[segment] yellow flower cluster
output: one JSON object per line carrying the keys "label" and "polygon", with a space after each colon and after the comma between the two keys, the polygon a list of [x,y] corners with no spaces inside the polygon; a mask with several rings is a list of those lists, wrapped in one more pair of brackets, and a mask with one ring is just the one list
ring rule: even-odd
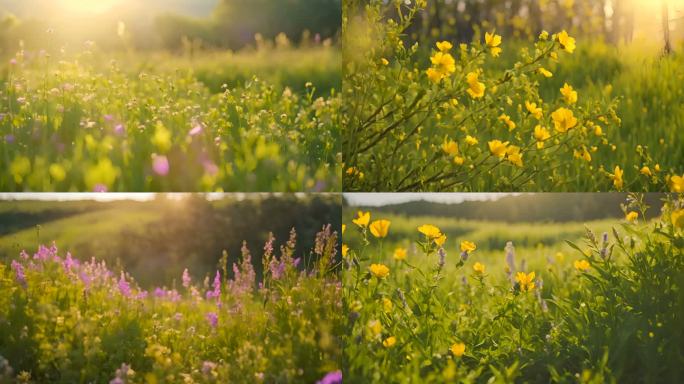
{"label": "yellow flower cluster", "polygon": [[454,57],[448,52],[452,49],[452,44],[446,41],[436,43],[438,50],[430,59],[433,66],[426,71],[428,77],[432,82],[437,83],[441,82],[443,79],[448,77],[455,72],[456,68]]}

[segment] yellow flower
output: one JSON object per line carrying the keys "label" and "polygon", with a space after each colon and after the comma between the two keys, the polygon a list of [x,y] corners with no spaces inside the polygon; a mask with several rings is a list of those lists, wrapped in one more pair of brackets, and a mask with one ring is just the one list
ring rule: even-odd
{"label": "yellow flower", "polygon": [[445,77],[455,72],[456,68],[454,58],[448,53],[441,52],[437,52],[431,57],[431,61],[434,69],[444,77]]}
{"label": "yellow flower", "polygon": [[387,348],[389,348],[393,347],[396,343],[396,337],[392,336],[389,337],[383,341],[383,346]]}
{"label": "yellow flower", "polygon": [[575,260],[573,264],[575,269],[576,269],[583,272],[589,270],[590,268],[590,263],[586,260]]}
{"label": "yellow flower", "polygon": [[347,257],[346,256],[348,252],[349,248],[346,244],[342,244],[342,253],[343,257]]}
{"label": "yellow flower", "polygon": [[564,83],[564,85],[560,90],[560,92],[564,98],[565,102],[569,104],[574,104],[577,102],[578,98],[578,94],[573,88],[573,87],[566,83]]}
{"label": "yellow flower", "polygon": [[646,176],[652,176],[652,173],[649,167],[648,166],[644,166],[640,169],[640,173]]}
{"label": "yellow flower", "polygon": [[479,262],[476,262],[473,266],[473,270],[478,274],[484,274],[485,272],[485,265]]}
{"label": "yellow flower", "polygon": [[442,145],[442,150],[447,154],[451,156],[453,156],[457,155],[459,151],[458,148],[458,143],[452,140],[445,137],[444,141]]}
{"label": "yellow flower", "polygon": [[514,123],[509,116],[505,114],[501,114],[498,119],[499,121],[503,121],[508,126],[509,130],[510,131],[514,130],[516,127],[515,121]]}
{"label": "yellow flower", "polygon": [[479,76],[478,72],[471,72],[466,75],[466,81],[469,87],[467,90],[468,94],[473,98],[480,98],[484,96],[485,91],[486,87],[485,87],[484,83],[480,82],[478,78]]}
{"label": "yellow flower", "polygon": [[49,172],[51,176],[55,181],[59,182],[63,181],[66,177],[66,172],[63,166],[60,164],[54,163],[56,164],[52,164],[49,168]]}
{"label": "yellow flower", "polygon": [[436,42],[436,46],[439,51],[445,53],[452,49],[453,45],[450,42],[446,41]]}
{"label": "yellow flower", "polygon": [[14,159],[10,165],[10,172],[14,179],[17,184],[21,184],[23,182],[23,178],[29,174],[31,170],[31,162],[27,157],[19,155]]}
{"label": "yellow flower", "polygon": [[393,306],[393,304],[391,300],[387,298],[383,297],[382,299],[382,303],[384,312],[389,312],[392,310]]}
{"label": "yellow flower", "polygon": [[171,132],[164,126],[162,122],[157,122],[154,135],[150,141],[157,147],[159,151],[163,153],[168,151],[171,147]]}
{"label": "yellow flower", "polygon": [[458,165],[462,165],[464,163],[465,159],[463,157],[459,156],[455,156],[453,160],[454,160],[454,163]]}
{"label": "yellow flower", "polygon": [[534,280],[535,276],[535,272],[530,272],[532,273],[527,274],[523,272],[517,272],[515,279],[519,284],[520,290],[524,292],[533,290],[535,286]]}
{"label": "yellow flower", "polygon": [[553,76],[553,73],[549,71],[542,67],[540,67],[538,71],[544,76],[544,77],[549,78]]}
{"label": "yellow flower", "polygon": [[392,224],[387,220],[383,219],[381,220],[377,220],[371,223],[369,228],[374,237],[383,238],[387,236],[390,224]]}
{"label": "yellow flower", "polygon": [[382,324],[377,320],[370,320],[367,324],[366,328],[371,338],[374,338],[380,335],[382,331]]}
{"label": "yellow flower", "polygon": [[441,247],[445,243],[447,238],[446,235],[442,234],[442,235],[434,239],[435,242],[437,246]]}
{"label": "yellow flower", "polygon": [[367,227],[370,221],[370,212],[366,212],[358,211],[357,216],[358,214],[357,218],[352,220],[353,223],[360,227]]}
{"label": "yellow flower", "polygon": [[594,134],[597,136],[602,136],[603,134],[603,132],[601,126],[597,125],[596,125],[594,129]]}
{"label": "yellow flower", "polygon": [[550,132],[544,127],[537,125],[534,130],[534,138],[536,139],[537,143],[537,148],[540,149],[544,147],[544,141],[548,140],[551,136],[550,137]]}
{"label": "yellow flower", "polygon": [[580,158],[586,160],[584,161],[590,162],[592,158],[591,155],[584,145],[580,150],[573,150],[574,157],[579,159]]}
{"label": "yellow flower", "polygon": [[527,110],[538,120],[540,120],[543,116],[543,112],[541,107],[537,107],[536,103],[531,103],[527,101],[525,101],[525,105]]}
{"label": "yellow flower", "polygon": [[472,252],[476,250],[476,245],[472,242],[463,240],[460,244],[460,250],[463,252],[468,252],[468,253]]}
{"label": "yellow flower", "polygon": [[441,230],[437,227],[433,225],[427,224],[425,224],[418,227],[418,231],[426,236],[431,239],[436,239],[442,236]]}
{"label": "yellow flower", "polygon": [[496,35],[493,31],[492,33],[485,32],[485,40],[486,44],[490,49],[491,53],[493,57],[498,57],[502,50],[500,47],[502,41],[502,37],[500,35]]}
{"label": "yellow flower", "polygon": [[113,166],[112,162],[108,158],[104,158],[94,165],[89,167],[84,176],[86,187],[87,185],[88,190],[93,191],[96,187],[105,186],[103,187],[111,188],[119,174],[119,169]]}
{"label": "yellow flower", "polygon": [[460,342],[455,342],[450,348],[450,350],[454,356],[459,357],[461,357],[464,353],[466,348],[465,344]]}
{"label": "yellow flower", "polygon": [[539,38],[541,40],[547,40],[549,36],[549,33],[546,31],[544,30],[540,33]]}
{"label": "yellow flower", "polygon": [[680,209],[678,210],[674,210],[671,214],[671,221],[672,223],[675,228],[684,228],[684,209]]}
{"label": "yellow flower", "polygon": [[575,39],[569,36],[567,32],[564,30],[558,34],[558,40],[564,50],[569,53],[573,53],[576,47]]}
{"label": "yellow flower", "polygon": [[609,175],[611,176],[610,177],[613,181],[613,183],[616,189],[621,190],[624,184],[623,179],[623,173],[624,173],[618,165],[614,169],[614,173]]}
{"label": "yellow flower", "polygon": [[518,146],[512,145],[508,147],[506,151],[507,155],[507,160],[513,164],[519,167],[523,167],[522,154],[520,153],[520,149]]}
{"label": "yellow flower", "polygon": [[490,150],[493,155],[499,158],[503,158],[506,154],[506,150],[509,142],[502,142],[499,140],[493,140],[488,142],[488,145]]}
{"label": "yellow flower", "polygon": [[404,248],[399,247],[397,248],[396,248],[393,254],[393,258],[398,261],[405,260],[407,256],[407,250]]}
{"label": "yellow flower", "polygon": [[680,193],[684,192],[684,175],[680,176],[676,175],[670,177],[669,183],[671,192],[675,192]]}
{"label": "yellow flower", "polygon": [[381,58],[381,63],[385,66],[389,65],[389,61],[385,58]]}
{"label": "yellow flower", "polygon": [[439,83],[442,79],[442,74],[433,68],[426,69],[426,73],[430,81],[434,83]]}
{"label": "yellow flower", "polygon": [[578,121],[571,110],[561,107],[551,114],[552,119],[554,123],[555,130],[563,134],[577,125]]}
{"label": "yellow flower", "polygon": [[471,145],[476,145],[480,142],[477,139],[469,135],[467,135],[465,139],[466,144]]}
{"label": "yellow flower", "polygon": [[383,279],[389,275],[390,271],[388,267],[383,264],[371,264],[369,268],[370,271],[372,275],[379,279]]}
{"label": "yellow flower", "polygon": [[654,170],[657,172],[660,172],[661,168],[660,170],[660,166],[661,165],[657,164],[654,166]]}
{"label": "yellow flower", "polygon": [[342,224],[342,234],[344,235],[346,228],[346,224]]}
{"label": "yellow flower", "polygon": [[638,212],[635,211],[631,211],[626,214],[625,219],[630,222],[633,222],[637,220],[639,216]]}

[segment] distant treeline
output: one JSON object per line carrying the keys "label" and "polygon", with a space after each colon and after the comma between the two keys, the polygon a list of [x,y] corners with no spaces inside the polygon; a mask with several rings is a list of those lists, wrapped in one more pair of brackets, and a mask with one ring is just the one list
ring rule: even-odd
{"label": "distant treeline", "polygon": [[[374,211],[387,212],[409,216],[431,216],[475,220],[513,222],[538,222],[542,221],[555,222],[586,221],[618,217],[624,217],[620,204],[625,203],[628,194],[620,193],[545,193],[541,194],[528,194],[513,196],[508,196],[492,201],[467,201],[456,204],[450,204],[422,201],[416,201],[399,204],[369,208]],[[652,217],[659,214],[663,204],[664,194],[651,193],[645,195],[644,200],[651,208],[648,213]]]}
{"label": "distant treeline", "polygon": [[[182,202],[168,201],[161,195],[157,200],[146,202],[119,201],[109,202],[20,202],[15,209],[8,209],[9,202],[0,203],[0,228],[23,227],[46,223],[58,216],[76,216],[85,210],[119,209],[130,210],[143,209],[143,205],[152,206],[159,212],[159,218],[143,228],[129,228],[113,225],[116,230],[107,234],[106,243],[96,238],[89,242],[79,243],[78,248],[71,250],[75,257],[87,259],[91,257],[107,260],[109,265],[120,262],[142,285],[170,283],[174,280],[179,281],[183,269],[187,267],[197,279],[216,270],[223,251],[227,251],[229,275],[233,263],[238,263],[244,240],[252,254],[254,267],[259,278],[262,271],[261,255],[270,231],[275,237],[274,250],[278,256],[280,247],[288,241],[291,229],[295,228],[297,239],[295,257],[302,257],[301,267],[314,256],[310,252],[314,247],[316,233],[320,231],[324,225],[331,224],[331,230],[341,233],[341,199],[333,195],[319,195],[302,198],[286,195],[244,199],[227,198],[222,200],[209,201],[200,195],[193,195]],[[21,223],[12,222],[8,225],[7,220],[21,219]],[[41,209],[31,208],[34,203]]]}
{"label": "distant treeline", "polygon": [[[407,36],[428,38],[453,39],[463,42],[470,42],[476,32],[475,28],[496,29],[498,33],[504,36],[523,37],[535,37],[543,30],[553,32],[565,29],[575,34],[585,35],[601,39],[614,44],[632,41],[636,27],[645,27],[638,24],[646,22],[652,30],[659,31],[658,38],[671,38],[663,33],[668,24],[655,19],[656,14],[669,22],[669,27],[676,25],[680,38],[684,32],[684,18],[676,7],[667,7],[668,1],[652,0],[649,9],[644,9],[646,2],[634,0],[427,0],[427,8],[407,31]],[[652,15],[652,19],[644,20],[644,15]]]}
{"label": "distant treeline", "polygon": [[26,16],[22,18],[0,10],[0,55],[11,55],[20,50],[20,40],[28,50],[52,49],[56,52],[62,45],[77,49],[86,41],[92,41],[104,50],[125,49],[165,49],[175,51],[205,49],[241,49],[249,45],[255,46],[257,33],[266,41],[273,41],[283,33],[292,44],[315,44],[337,36],[341,27],[341,0],[221,0],[209,17],[199,17],[165,11],[162,4],[155,8],[144,8],[146,14],[130,13],[103,14],[71,21],[59,19],[46,20],[40,16]]}

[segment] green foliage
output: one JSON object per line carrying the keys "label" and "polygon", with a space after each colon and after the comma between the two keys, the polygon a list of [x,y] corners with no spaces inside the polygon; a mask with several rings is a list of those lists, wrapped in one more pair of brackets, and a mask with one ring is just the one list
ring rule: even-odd
{"label": "green foliage", "polygon": [[[338,262],[335,253],[337,235],[325,229],[317,238],[321,245],[311,252],[318,254],[319,262],[311,265],[306,273],[298,270],[293,238],[277,253],[266,245],[261,261],[269,270],[257,288],[249,251],[244,249],[241,261],[230,267],[241,274],[231,279],[217,275],[212,283],[183,281],[183,286],[164,287],[148,293],[139,288],[128,274],[111,271],[96,261],[77,264],[67,256],[59,255],[56,248],[43,248],[31,259],[22,256],[10,266],[4,263],[0,264],[0,352],[14,372],[10,377],[4,376],[7,370],[0,372],[0,378],[22,382],[108,382],[116,377],[127,383],[174,382],[210,383],[231,382],[257,383],[314,382],[330,371],[339,370],[340,344],[338,337],[342,331],[341,303],[339,299],[340,283],[334,271]],[[218,317],[213,325],[212,314]]]}
{"label": "green foliage", "polygon": [[[120,266],[133,275],[141,286],[147,288],[154,284],[170,284],[176,280],[186,266],[191,265],[195,276],[203,276],[213,273],[224,251],[229,265],[238,262],[243,241],[250,247],[264,244],[270,232],[284,243],[293,227],[300,236],[295,248],[295,253],[307,255],[314,246],[315,235],[325,223],[334,223],[333,230],[339,231],[341,211],[339,199],[333,196],[315,195],[304,197],[263,195],[241,199],[229,196],[209,201],[202,196],[188,196],[181,200],[169,200],[159,196],[156,200],[143,202],[125,201],[99,202],[0,202],[0,227],[16,228],[0,238],[0,261],[8,261],[24,249],[34,248],[34,244],[56,242],[65,251],[105,261],[111,266]],[[253,266],[258,279],[262,276],[262,265]],[[140,256],[140,249],[145,249],[145,257]],[[276,248],[283,244],[275,242]]]}
{"label": "green foliage", "polygon": [[308,84],[302,94],[255,78],[233,87],[223,87],[220,94],[213,94],[188,70],[167,71],[150,68],[131,74],[118,62],[103,63],[103,58],[88,50],[69,62],[65,56],[56,60],[45,52],[30,58],[21,51],[2,84],[0,131],[3,138],[0,148],[4,178],[0,178],[0,189],[7,191],[90,191],[94,190],[123,191],[323,191],[339,189],[340,177],[338,128],[340,99],[333,90],[328,97],[319,97],[314,85]]}
{"label": "green foliage", "polygon": [[[547,226],[527,224],[489,225],[443,219],[390,217],[396,238],[375,239],[366,228],[349,223],[346,236],[344,289],[345,305],[350,314],[345,341],[345,382],[357,383],[375,381],[394,383],[425,382],[443,383],[574,382],[590,383],[623,382],[680,382],[684,376],[680,362],[684,356],[681,343],[684,330],[682,326],[684,270],[684,206],[680,196],[667,202],[661,217],[652,221],[590,223],[585,231],[585,245],[576,245],[582,229],[579,224]],[[556,237],[545,245],[516,247],[525,231],[539,238],[545,232]],[[418,226],[429,223],[438,226],[447,237],[443,247],[437,237],[430,238],[415,231]],[[643,215],[647,208],[638,196],[631,196],[623,210]],[[472,228],[479,228],[486,232],[503,234],[497,245],[490,244]],[[389,266],[388,276],[376,275],[374,263]],[[406,250],[406,259],[394,250],[398,247]],[[476,250],[469,249],[465,241],[475,242]]]}
{"label": "green foliage", "polygon": [[[580,38],[576,43],[564,30],[552,35],[544,32],[531,43],[509,42],[507,35],[503,35],[503,44],[488,25],[476,28],[472,43],[459,45],[447,36],[436,35],[426,39],[407,34],[414,21],[422,18],[424,2],[409,3],[372,1],[368,4],[352,1],[345,3],[344,34],[345,64],[342,146],[345,164],[344,188],[351,191],[525,191],[666,190],[669,178],[681,172],[681,140],[674,140],[677,130],[672,117],[655,117],[648,121],[649,130],[634,119],[633,98],[658,102],[666,94],[667,104],[658,103],[657,110],[675,105],[681,91],[676,89],[678,75],[673,68],[666,80],[642,79],[644,86],[635,91],[628,79],[641,75],[634,73],[613,84],[603,83],[604,79],[616,80],[626,65],[614,50],[600,43],[590,45]],[[627,123],[619,113],[621,108],[631,109]],[[667,145],[666,156],[653,151],[660,145]],[[625,131],[647,131],[632,136]],[[652,95],[657,88],[663,92],[660,97]]]}

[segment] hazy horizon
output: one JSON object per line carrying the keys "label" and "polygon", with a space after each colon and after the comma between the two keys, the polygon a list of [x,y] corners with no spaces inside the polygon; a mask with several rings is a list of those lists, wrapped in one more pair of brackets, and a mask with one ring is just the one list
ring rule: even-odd
{"label": "hazy horizon", "polygon": [[441,203],[456,204],[465,201],[490,201],[497,200],[503,197],[513,195],[520,195],[517,193],[343,193],[344,197],[350,206],[380,206],[404,203],[414,201],[425,201]]}

